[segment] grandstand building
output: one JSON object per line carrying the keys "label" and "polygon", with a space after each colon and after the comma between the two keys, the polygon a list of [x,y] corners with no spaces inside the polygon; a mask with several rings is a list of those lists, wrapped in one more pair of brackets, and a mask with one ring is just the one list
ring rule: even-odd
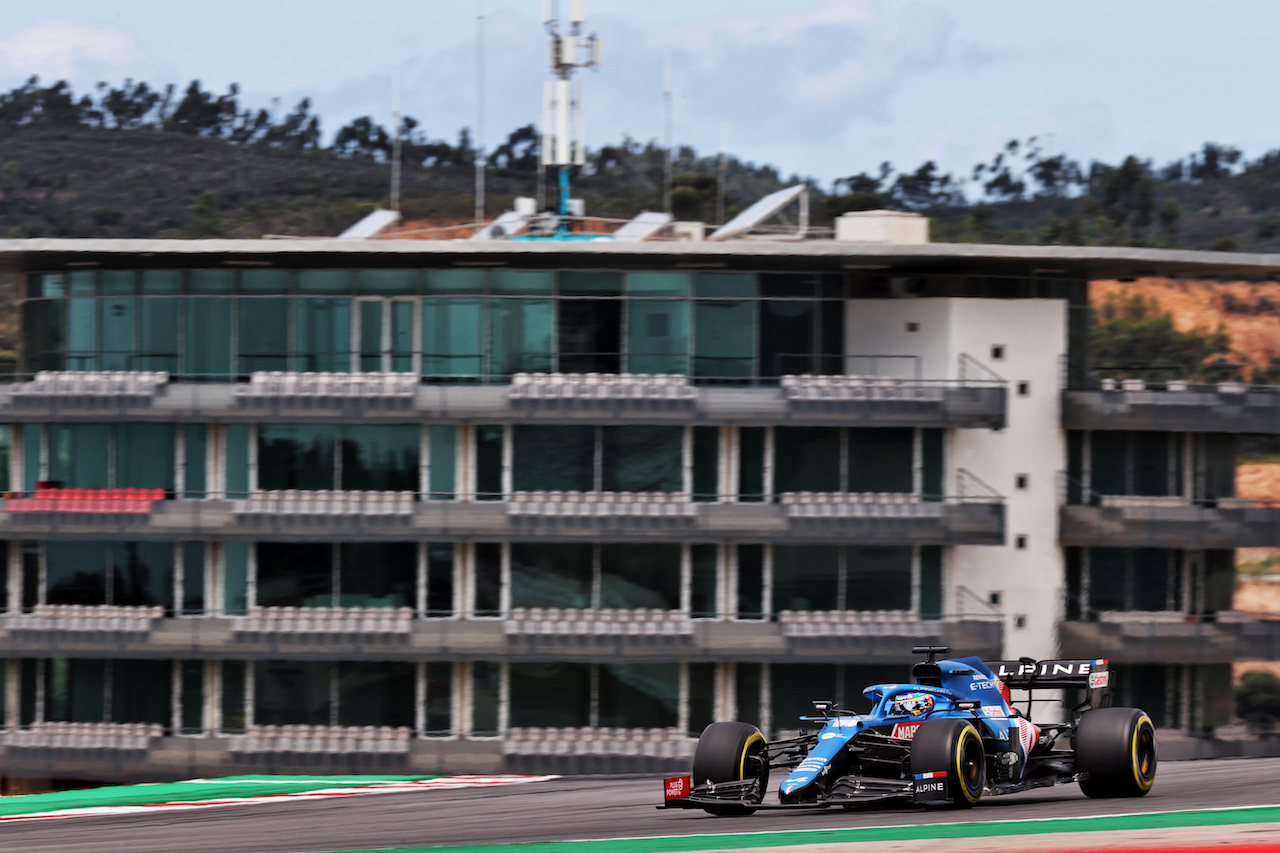
{"label": "grandstand building", "polygon": [[739,239],[722,242],[0,240],[0,269],[22,274],[22,373],[0,387],[0,512],[7,579],[0,586],[0,766],[10,775],[139,779],[305,769],[482,772],[547,769],[656,769],[690,755],[695,734],[714,719],[743,719],[782,733],[818,694],[856,707],[865,683],[905,676],[912,644],[937,643],[977,656],[1111,657],[1125,702],[1141,705],[1166,729],[1198,734],[1228,721],[1232,661],[1280,658],[1280,626],[1231,612],[1235,547],[1280,545],[1280,509],[1233,497],[1236,434],[1280,432],[1280,395],[1234,383],[1114,381],[1087,360],[1088,281],[1103,278],[1272,274],[1280,257],[1156,250]]}

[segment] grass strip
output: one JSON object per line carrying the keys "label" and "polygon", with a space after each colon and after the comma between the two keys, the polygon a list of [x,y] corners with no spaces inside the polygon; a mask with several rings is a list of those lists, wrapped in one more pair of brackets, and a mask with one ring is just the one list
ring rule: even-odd
{"label": "grass strip", "polygon": [[[826,843],[887,842],[910,840],[1032,835],[1052,833],[1139,830],[1280,822],[1280,806],[1252,806],[1248,807],[1087,817],[933,824],[917,824],[824,830],[764,832],[689,836],[678,836],[505,844],[396,848],[396,853],[560,853],[687,853],[691,851],[730,850]],[[349,850],[332,853],[375,853],[371,850]],[[384,847],[376,853],[393,853]]]}

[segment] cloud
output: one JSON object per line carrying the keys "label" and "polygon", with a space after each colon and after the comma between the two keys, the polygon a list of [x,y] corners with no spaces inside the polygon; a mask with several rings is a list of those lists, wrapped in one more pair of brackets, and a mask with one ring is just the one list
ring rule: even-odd
{"label": "cloud", "polygon": [[825,0],[800,10],[750,18],[736,15],[705,18],[656,35],[672,49],[678,84],[690,106],[686,120],[727,121],[737,138],[766,144],[801,137],[835,140],[851,123],[888,121],[892,96],[905,84],[946,62],[954,24],[944,10],[917,4],[888,6],[864,0]]}
{"label": "cloud", "polygon": [[0,38],[0,79],[24,80],[35,74],[47,83],[66,79],[78,89],[84,89],[101,80],[116,82],[126,77],[146,79],[159,71],[158,65],[127,32],[113,28],[92,26],[64,18],[55,18]]}

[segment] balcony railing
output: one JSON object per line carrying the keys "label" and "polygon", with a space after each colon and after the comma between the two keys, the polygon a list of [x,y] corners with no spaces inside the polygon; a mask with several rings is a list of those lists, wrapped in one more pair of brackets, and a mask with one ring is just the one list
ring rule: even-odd
{"label": "balcony railing", "polygon": [[164,736],[164,726],[159,724],[38,722],[24,728],[7,731],[0,734],[0,742],[12,749],[69,750],[103,750],[135,752],[144,752],[150,749],[152,740]]}
{"label": "balcony railing", "polygon": [[268,754],[378,755],[403,755],[409,752],[412,731],[406,727],[281,725],[255,725],[243,735],[229,740],[229,751],[233,754],[248,756]]}
{"label": "balcony railing", "polygon": [[1280,547],[1280,500],[1257,500],[1228,497],[1196,497],[1161,495],[1104,495],[1090,489],[1074,478],[1061,473],[1059,477],[1060,537],[1064,545],[1091,545],[1117,547],[1159,547],[1201,549],[1230,549],[1242,547]]}
{"label": "balcony railing", "polygon": [[637,637],[674,637],[693,635],[694,623],[688,614],[679,611],[647,608],[629,609],[605,608],[513,608],[503,624],[505,634],[541,637],[624,636]]}

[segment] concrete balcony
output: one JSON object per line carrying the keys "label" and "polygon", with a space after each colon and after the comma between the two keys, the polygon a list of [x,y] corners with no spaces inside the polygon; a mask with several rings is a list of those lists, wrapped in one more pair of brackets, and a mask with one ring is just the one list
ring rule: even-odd
{"label": "concrete balcony", "polygon": [[27,657],[136,658],[183,657],[243,660],[521,660],[554,659],[585,662],[673,660],[772,662],[901,663],[908,647],[928,641],[987,657],[1000,656],[1004,623],[987,615],[949,614],[931,621],[907,612],[783,613],[774,618],[696,619],[677,611],[623,610],[514,610],[506,616],[412,619],[391,607],[384,614],[350,613],[358,608],[295,608],[285,625],[281,608],[257,608],[245,616],[199,616],[153,619],[145,632],[124,624],[88,632],[69,620],[32,629],[30,614],[0,616],[0,656]]}
{"label": "concrete balcony", "polygon": [[826,514],[803,514],[791,503],[696,503],[677,495],[639,497],[617,492],[599,501],[569,500],[570,493],[541,493],[554,511],[530,513],[527,499],[484,501],[414,501],[403,493],[315,492],[235,500],[158,500],[147,513],[10,512],[0,503],[0,522],[14,539],[186,539],[300,541],[403,541],[411,539],[506,541],[580,541],[585,539],[679,542],[710,539],[732,542],[891,544],[923,545],[1002,544],[1005,531],[1005,506],[999,496],[949,497],[930,502],[911,495],[847,495],[846,508]]}
{"label": "concrete balcony", "polygon": [[1060,544],[1135,548],[1144,547],[1191,549],[1231,549],[1245,547],[1280,547],[1280,502],[1250,501],[1238,499],[1219,499],[1207,502],[1175,497],[1101,496],[1098,505],[1069,505],[1060,509]]}
{"label": "concrete balcony", "polygon": [[1280,660],[1280,619],[1237,612],[1221,612],[1212,616],[1195,616],[1172,612],[1103,612],[1095,622],[1071,621],[1062,623],[1060,629],[1061,655],[1065,658],[1099,656],[1106,657],[1116,663],[1180,663],[1201,664]]}
{"label": "concrete balcony", "polygon": [[1280,389],[1229,383],[1213,385],[1191,385],[1176,382],[1148,385],[1138,379],[1110,383],[1110,390],[1062,392],[1063,426],[1068,429],[1095,430],[1145,430],[1179,432],[1212,432],[1280,434]]}
{"label": "concrete balcony", "polygon": [[[784,387],[771,378],[743,378],[744,385],[698,385],[668,383],[656,391],[641,382],[628,394],[606,394],[593,386],[573,395],[535,396],[508,378],[492,377],[494,384],[458,384],[447,377],[416,382],[407,374],[331,374],[329,390],[298,386],[298,379],[322,374],[284,374],[294,382],[286,388],[285,379],[259,380],[256,373],[252,382],[192,382],[173,379],[153,387],[140,380],[77,380],[111,389],[113,393],[69,393],[79,387],[63,382],[43,389],[36,381],[0,383],[0,423],[131,421],[135,422],[262,423],[308,421],[348,422],[354,417],[368,423],[599,423],[651,423],[656,424],[886,426],[941,428],[1001,428],[1007,420],[1007,389],[1003,381],[894,379],[846,376],[812,377],[832,382],[820,387]],[[130,390],[115,394],[112,381]]]}
{"label": "concrete balcony", "polygon": [[163,727],[122,724],[37,723],[0,732],[0,757],[9,775],[145,782],[255,774],[266,772],[297,775],[384,773],[423,775],[466,773],[484,775],[505,772],[510,763],[504,757],[502,739],[416,738],[405,730],[383,727],[355,730],[327,726],[255,727],[245,734],[211,734],[200,736],[163,736]]}

